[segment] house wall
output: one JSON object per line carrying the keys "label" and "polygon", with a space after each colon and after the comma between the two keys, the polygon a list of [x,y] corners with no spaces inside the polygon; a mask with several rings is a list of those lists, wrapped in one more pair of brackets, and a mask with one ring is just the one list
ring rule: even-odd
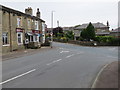
{"label": "house wall", "polygon": [[[2,11],[0,9],[0,56],[2,56]],[[2,8],[1,5],[0,8]],[[1,58],[0,57],[0,59],[1,59]]]}
{"label": "house wall", "polygon": [[[9,52],[10,50],[10,37],[9,26],[10,28],[9,21],[9,13],[5,12],[2,12],[2,33],[8,33],[8,44],[3,46],[2,44],[2,52],[4,53],[5,52]],[[1,36],[2,36],[2,35],[1,34]]]}
{"label": "house wall", "polygon": [[96,33],[103,32],[109,32],[109,28],[96,28]]}
{"label": "house wall", "polygon": [[[4,32],[8,33],[8,44],[7,45],[3,45],[2,48],[2,52],[4,53],[16,50],[19,50],[24,49],[24,45],[23,44],[19,45],[18,46],[17,39],[17,34],[16,29],[17,27],[18,29],[17,24],[17,17],[21,17],[22,19],[22,24],[19,28],[23,28],[25,27],[22,26],[24,22],[24,17],[22,16],[17,16],[16,14],[5,12],[3,12],[2,15],[2,23],[3,21],[2,26],[2,30],[3,34]],[[24,30],[23,33],[22,39],[24,40]],[[10,34],[11,31],[11,36]]]}
{"label": "house wall", "polygon": [[[2,53],[5,53],[16,50],[20,50],[25,49],[24,42],[26,38],[25,35],[26,33],[31,32],[32,34],[32,30],[35,30],[35,21],[38,21],[38,28],[39,26],[38,31],[40,31],[42,34],[42,22],[44,22],[43,20],[39,19],[39,18],[24,14],[24,13],[17,11],[11,9],[9,10],[5,8],[5,9],[0,10],[1,14],[0,14],[2,19],[0,19],[1,20],[0,23],[0,27],[1,31],[0,36],[1,36],[0,38],[0,42],[2,45],[1,44],[2,48]],[[3,45],[2,35],[5,33],[9,34],[8,35],[7,40],[8,38],[8,44]],[[18,44],[18,38],[17,33],[22,33],[22,44]],[[21,18],[21,23],[19,27],[18,27],[17,23],[17,21],[18,23],[17,18]],[[30,20],[30,25],[28,28],[28,20]],[[40,38],[40,41],[42,41],[43,37],[42,39],[42,35]],[[13,11],[11,12],[8,11]]]}

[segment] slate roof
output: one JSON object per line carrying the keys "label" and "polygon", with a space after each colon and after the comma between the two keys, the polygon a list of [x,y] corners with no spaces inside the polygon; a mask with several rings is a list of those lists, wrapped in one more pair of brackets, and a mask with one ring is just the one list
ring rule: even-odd
{"label": "slate roof", "polygon": [[120,34],[120,27],[116,29],[111,31],[111,33],[115,33],[119,32]]}
{"label": "slate roof", "polygon": [[[96,28],[107,28],[109,26],[102,24],[104,23],[98,23],[100,22],[96,23],[92,23],[92,25]],[[75,28],[76,29],[83,29],[88,28],[86,27],[90,24],[82,24],[82,25]]]}
{"label": "slate roof", "polygon": [[16,10],[3,6],[4,5],[0,5],[0,10],[5,11],[11,13],[17,14],[18,16],[22,16],[29,17],[33,19],[40,20],[43,22],[45,22],[45,21],[35,16],[30,15],[17,10]]}
{"label": "slate roof", "polygon": [[63,31],[69,31],[73,30],[73,27],[62,27],[63,29]]}
{"label": "slate roof", "polygon": [[109,32],[98,32],[95,34],[100,35],[109,35],[111,33]]}

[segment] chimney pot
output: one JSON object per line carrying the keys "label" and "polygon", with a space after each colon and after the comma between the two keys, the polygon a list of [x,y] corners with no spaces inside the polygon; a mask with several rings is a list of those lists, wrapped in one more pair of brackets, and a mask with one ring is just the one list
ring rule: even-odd
{"label": "chimney pot", "polygon": [[29,8],[25,9],[25,13],[28,14],[32,15],[33,11],[32,13],[32,8],[31,7],[27,7]]}
{"label": "chimney pot", "polygon": [[40,12],[38,7],[37,10],[36,16],[39,18],[40,18]]}

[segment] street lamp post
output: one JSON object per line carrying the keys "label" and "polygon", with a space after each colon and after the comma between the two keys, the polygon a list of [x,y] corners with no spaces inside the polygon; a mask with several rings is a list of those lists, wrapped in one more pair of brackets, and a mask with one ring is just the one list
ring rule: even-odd
{"label": "street lamp post", "polygon": [[53,12],[55,11],[52,11],[51,14],[51,49],[53,47],[52,42],[53,44]]}
{"label": "street lamp post", "polygon": [[59,21],[57,19],[58,31],[58,36],[60,36],[59,33],[60,35],[59,28]]}

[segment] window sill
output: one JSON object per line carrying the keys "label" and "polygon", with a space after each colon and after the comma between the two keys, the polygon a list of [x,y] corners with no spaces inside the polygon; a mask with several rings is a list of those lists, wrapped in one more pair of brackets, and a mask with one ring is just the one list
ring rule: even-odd
{"label": "window sill", "polygon": [[7,45],[1,45],[4,46],[10,46],[10,44],[5,44]]}
{"label": "window sill", "polygon": [[18,45],[23,45],[23,43],[18,43]]}

